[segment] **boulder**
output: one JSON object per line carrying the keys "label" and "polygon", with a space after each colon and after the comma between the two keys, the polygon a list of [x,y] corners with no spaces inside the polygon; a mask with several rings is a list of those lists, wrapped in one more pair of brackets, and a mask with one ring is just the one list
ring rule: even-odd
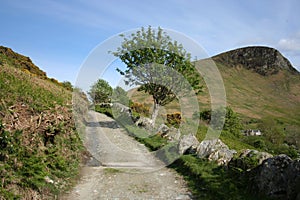
{"label": "boulder", "polygon": [[144,117],[140,117],[135,123],[136,126],[142,127],[148,130],[152,129],[153,127],[153,123],[151,119],[149,118]]}
{"label": "boulder", "polygon": [[172,142],[173,141],[179,141],[181,134],[180,130],[173,127],[171,127],[168,132],[166,136],[167,139]]}
{"label": "boulder", "polygon": [[179,141],[181,135],[180,130],[173,127],[170,127],[170,128],[166,125],[165,124],[161,124],[158,129],[157,134],[164,138],[168,139],[170,142]]}
{"label": "boulder", "polygon": [[120,113],[124,113],[128,115],[128,117],[131,117],[132,116],[130,108],[120,103],[116,103],[118,102],[112,104],[112,108],[116,111]]}
{"label": "boulder", "polygon": [[273,155],[266,152],[262,152],[255,150],[249,149],[245,149],[247,150],[242,151],[240,155],[236,158],[234,158],[230,161],[230,165],[236,167],[240,168],[244,170],[249,170],[261,164],[262,164],[263,161],[269,158],[273,157]]}
{"label": "boulder", "polygon": [[199,144],[199,142],[196,137],[192,134],[187,134],[189,135],[185,135],[179,140],[178,147],[179,154],[183,155],[184,154],[187,152],[190,153],[196,153],[197,147]]}
{"label": "boulder", "polygon": [[268,196],[268,197],[278,199],[298,199],[300,196],[300,160],[293,161],[291,158],[283,154],[264,160],[263,163],[256,168],[251,171],[253,184],[253,190]]}
{"label": "boulder", "polygon": [[227,165],[232,158],[235,152],[237,151],[233,150],[230,150],[227,145],[223,143],[220,139],[215,139],[211,140],[205,140],[201,142],[197,148],[197,156],[200,158],[208,158],[208,160],[213,161],[217,161],[218,165]]}
{"label": "boulder", "polygon": [[165,137],[169,131],[169,127],[167,125],[163,124],[161,124],[158,129],[157,132],[157,134],[161,136],[161,137]]}

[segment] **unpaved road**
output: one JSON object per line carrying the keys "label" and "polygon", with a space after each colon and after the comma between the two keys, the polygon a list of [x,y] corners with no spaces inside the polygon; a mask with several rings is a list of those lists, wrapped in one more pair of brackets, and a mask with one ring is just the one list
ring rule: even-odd
{"label": "unpaved road", "polygon": [[85,166],[82,170],[82,176],[77,185],[63,197],[60,199],[70,200],[81,199],[86,200],[90,199],[111,200],[135,200],[162,199],[167,200],[182,199],[191,199],[190,194],[182,177],[177,174],[174,170],[167,168],[149,152],[145,146],[139,143],[131,137],[126,134],[125,130],[119,127],[114,120],[102,114],[90,111],[88,124],[85,135],[84,142],[88,149],[101,164],[100,166]]}

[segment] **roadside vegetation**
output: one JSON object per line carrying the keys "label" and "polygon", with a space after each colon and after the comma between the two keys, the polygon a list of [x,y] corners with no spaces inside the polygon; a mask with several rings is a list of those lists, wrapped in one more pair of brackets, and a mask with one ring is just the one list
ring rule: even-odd
{"label": "roadside vegetation", "polygon": [[32,63],[30,59],[6,49],[6,54],[1,54],[2,48],[0,54],[0,150],[0,199],[56,199],[59,194],[69,188],[73,183],[78,174],[80,162],[85,151],[77,132],[76,132],[71,109],[72,88],[69,82],[60,83],[52,79],[47,78],[45,73],[43,73]]}

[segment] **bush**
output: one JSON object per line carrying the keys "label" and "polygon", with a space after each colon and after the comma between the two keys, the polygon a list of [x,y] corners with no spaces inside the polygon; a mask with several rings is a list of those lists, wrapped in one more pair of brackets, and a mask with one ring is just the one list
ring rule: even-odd
{"label": "bush", "polygon": [[203,110],[205,111],[197,112],[197,111],[193,113],[193,118],[195,119],[199,118],[200,120],[205,121],[206,121],[208,124],[211,118],[211,110]]}
{"label": "bush", "polygon": [[113,118],[113,115],[111,107],[106,105],[95,105],[95,111],[106,115]]}
{"label": "bush", "polygon": [[136,102],[131,102],[130,108],[132,111],[132,113],[137,113],[142,116],[148,116],[150,115],[150,111],[149,107],[148,107],[143,103],[144,104]]}
{"label": "bush", "polygon": [[166,121],[167,119],[166,125],[171,126],[175,126],[173,127],[179,128],[180,125],[182,121],[181,113],[179,112],[174,112],[176,113],[168,114],[167,113],[167,117]]}
{"label": "bush", "polygon": [[266,145],[264,141],[260,139],[258,139],[254,141],[253,145],[255,148],[264,149],[266,148]]}

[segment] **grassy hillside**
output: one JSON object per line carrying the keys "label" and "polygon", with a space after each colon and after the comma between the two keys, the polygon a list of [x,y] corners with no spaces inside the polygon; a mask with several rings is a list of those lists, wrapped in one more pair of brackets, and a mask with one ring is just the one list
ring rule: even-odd
{"label": "grassy hillside", "polygon": [[[9,49],[1,47],[0,52],[0,147],[0,199],[54,199],[59,193],[72,185],[72,181],[77,175],[83,147],[75,128],[71,108],[72,93],[63,87],[57,82],[47,78],[45,73],[40,70],[26,57],[15,53]],[[6,53],[3,53],[3,49],[6,49]]]}
{"label": "grassy hillside", "polygon": [[[279,62],[268,63],[268,58],[264,58],[265,56],[260,54],[253,57],[252,60],[247,63],[242,63],[244,61],[234,60],[234,55],[237,50],[218,55],[213,58],[217,65],[222,75],[226,90],[228,104],[237,112],[246,117],[257,118],[259,119],[267,117],[271,117],[283,122],[300,125],[300,115],[298,111],[300,110],[300,73],[296,71],[282,55],[276,55],[286,61],[286,65]],[[264,59],[266,63],[262,63],[260,67],[254,60],[259,60]],[[266,71],[262,74],[261,67]],[[273,72],[270,74],[266,73],[269,70]],[[277,54],[280,54],[275,50],[273,51]],[[253,51],[250,47],[248,51]]]}

